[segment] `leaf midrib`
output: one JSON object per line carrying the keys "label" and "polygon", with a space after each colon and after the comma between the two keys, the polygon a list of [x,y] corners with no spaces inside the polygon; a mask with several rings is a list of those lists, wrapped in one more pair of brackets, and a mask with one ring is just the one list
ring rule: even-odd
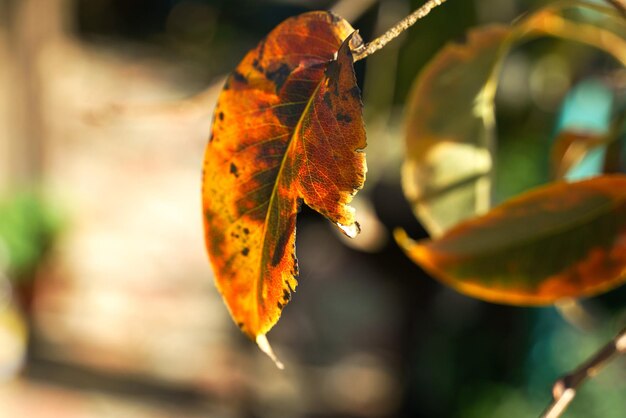
{"label": "leaf midrib", "polygon": [[260,260],[259,273],[256,279],[256,295],[255,300],[257,317],[260,318],[259,307],[263,305],[262,290],[262,286],[264,282],[265,272],[264,265],[265,267],[267,256],[266,243],[268,221],[276,198],[279,184],[288,158],[295,141],[296,134],[301,127],[305,116],[310,110],[316,96],[326,77],[324,74],[312,93],[295,126],[290,138],[284,155],[280,163],[280,167],[270,196],[268,207],[263,226],[261,250],[262,251]]}

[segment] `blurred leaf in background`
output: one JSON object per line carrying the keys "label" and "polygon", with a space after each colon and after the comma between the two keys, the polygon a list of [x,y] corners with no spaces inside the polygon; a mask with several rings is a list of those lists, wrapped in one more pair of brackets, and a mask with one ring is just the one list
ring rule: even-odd
{"label": "blurred leaf in background", "polygon": [[38,193],[23,192],[0,200],[0,261],[11,279],[16,282],[32,280],[35,272],[39,264],[51,250],[54,243],[64,224],[61,212]]}

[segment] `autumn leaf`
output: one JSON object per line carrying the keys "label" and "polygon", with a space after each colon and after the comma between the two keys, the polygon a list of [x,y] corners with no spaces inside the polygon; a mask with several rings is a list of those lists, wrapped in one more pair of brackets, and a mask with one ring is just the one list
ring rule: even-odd
{"label": "autumn leaf", "polygon": [[[496,150],[495,93],[498,85],[500,69],[504,59],[515,46],[539,37],[552,37],[588,45],[603,51],[620,63],[626,64],[626,45],[624,19],[609,8],[597,5],[565,1],[546,6],[510,25],[488,25],[471,29],[464,44],[453,42],[446,45],[437,53],[418,75],[411,90],[406,113],[406,155],[402,170],[402,182],[404,193],[416,216],[433,237],[437,237],[459,222],[485,213],[493,203],[492,186],[500,173],[493,170],[498,164]],[[593,17],[592,22],[579,21],[579,16]]]}
{"label": "autumn leaf", "polygon": [[445,46],[421,72],[412,90],[407,113],[406,144],[406,158],[402,169],[403,189],[417,216],[432,235],[439,236],[447,229],[467,217],[486,212],[490,206],[490,198],[494,120],[493,105],[494,86],[489,81],[500,57],[500,50],[506,46],[510,31],[507,26],[494,25],[470,31],[465,44],[452,43]]}
{"label": "autumn leaf", "polygon": [[492,302],[517,305],[546,305],[561,299],[595,295],[615,287],[626,281],[626,175],[598,177],[575,183],[557,183],[529,192],[494,209],[487,215],[459,224],[438,240],[414,242],[402,231],[396,232],[396,238],[409,257],[438,279],[465,294]]}
{"label": "autumn leaf", "polygon": [[[602,164],[606,150],[606,146],[609,141],[602,135],[596,133],[570,130],[566,130],[559,133],[552,148],[550,158],[553,179],[562,179],[566,178],[567,174],[575,168],[592,151],[600,151],[599,160],[595,165],[601,166],[591,168],[600,169]],[[594,172],[593,175],[599,174]]]}
{"label": "autumn leaf", "polygon": [[615,82],[607,81],[596,78],[591,78],[581,81],[569,91],[564,99],[560,109],[550,156],[550,165],[552,177],[556,179],[579,180],[601,174],[603,172],[619,171],[619,161],[611,161],[619,155],[618,149],[610,150],[615,152],[614,156],[609,152],[609,148],[619,148],[614,144],[619,138],[626,115],[619,111],[620,96],[619,89]]}
{"label": "autumn leaf", "polygon": [[234,320],[245,334],[256,340],[262,350],[273,356],[265,335],[278,320],[297,285],[298,268],[295,253],[295,236],[296,216],[302,202],[322,214],[349,236],[355,236],[359,230],[353,210],[348,204],[364,182],[366,169],[364,149],[366,141],[362,117],[362,104],[354,73],[351,47],[358,47],[362,41],[346,21],[328,12],[310,12],[287,20],[279,25],[247,55],[228,78],[216,106],[211,139],[206,147],[203,181],[203,202],[206,243],[218,287]]}

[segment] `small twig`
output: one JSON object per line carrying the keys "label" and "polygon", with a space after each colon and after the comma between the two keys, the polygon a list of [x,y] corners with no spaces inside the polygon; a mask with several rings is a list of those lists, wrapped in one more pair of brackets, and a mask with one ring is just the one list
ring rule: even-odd
{"label": "small twig", "polygon": [[403,19],[394,26],[388,30],[381,36],[353,51],[354,60],[355,62],[365,58],[384,47],[388,43],[419,20],[429,14],[431,10],[447,1],[445,0],[428,0],[425,4]]}
{"label": "small twig", "polygon": [[589,378],[594,377],[608,363],[619,355],[626,353],[626,329],[623,329],[616,337],[588,360],[574,371],[558,380],[553,387],[553,401],[543,413],[540,418],[559,418],[575,397],[577,388]]}

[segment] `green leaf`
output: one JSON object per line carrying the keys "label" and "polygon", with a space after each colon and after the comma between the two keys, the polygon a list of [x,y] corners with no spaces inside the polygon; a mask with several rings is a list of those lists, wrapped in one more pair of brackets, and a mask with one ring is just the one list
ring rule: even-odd
{"label": "green leaf", "polygon": [[488,210],[490,203],[490,174],[492,166],[493,129],[494,125],[493,100],[495,89],[488,81],[499,60],[499,51],[506,43],[511,31],[504,26],[494,25],[469,32],[467,44],[449,44],[441,50],[419,75],[409,101],[406,139],[407,155],[403,168],[403,189],[408,200],[412,203],[415,213],[432,235],[438,236],[446,229],[467,217]]}
{"label": "green leaf", "polygon": [[465,294],[492,302],[519,305],[539,305],[550,304],[560,299],[596,295],[626,282],[626,175],[598,177],[575,183],[557,183],[531,191],[496,208],[484,216],[459,224],[438,240],[414,242],[402,231],[396,232],[396,240],[413,260],[438,279]]}
{"label": "green leaf", "polygon": [[560,2],[544,8],[509,26],[499,25],[486,26],[470,30],[465,44],[449,43],[435,56],[418,76],[411,92],[406,119],[406,157],[403,167],[403,189],[416,215],[431,235],[437,237],[458,222],[486,212],[493,203],[492,195],[495,140],[494,100],[500,67],[504,58],[514,46],[537,37],[548,36],[589,45],[606,53],[622,64],[626,64],[626,42],[623,37],[624,21],[609,8],[577,2]]}

